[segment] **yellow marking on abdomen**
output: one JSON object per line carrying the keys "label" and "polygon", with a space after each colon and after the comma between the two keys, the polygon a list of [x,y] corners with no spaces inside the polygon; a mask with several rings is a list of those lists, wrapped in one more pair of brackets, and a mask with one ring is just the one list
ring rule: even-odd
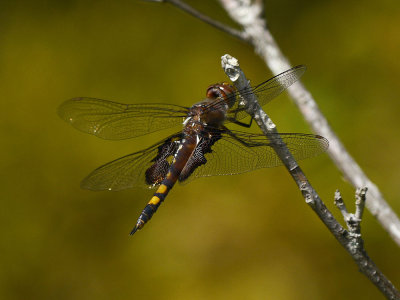
{"label": "yellow marking on abdomen", "polygon": [[161,201],[159,197],[155,196],[153,196],[149,202],[148,204],[156,205]]}
{"label": "yellow marking on abdomen", "polygon": [[157,194],[158,193],[164,194],[167,190],[168,188],[166,185],[162,184],[161,184],[157,190]]}

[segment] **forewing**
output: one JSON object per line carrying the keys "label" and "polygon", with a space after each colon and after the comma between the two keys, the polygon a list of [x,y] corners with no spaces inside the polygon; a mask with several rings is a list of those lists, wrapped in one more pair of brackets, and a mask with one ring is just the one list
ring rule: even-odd
{"label": "forewing", "polygon": [[284,91],[301,77],[306,70],[306,66],[300,65],[279,74],[272,78],[254,87],[240,91],[237,91],[235,94],[237,100],[235,105],[229,112],[228,117],[233,118],[238,120],[244,118],[249,115],[245,112],[246,107],[240,106],[239,103],[240,98],[250,94],[254,94],[257,96],[258,102],[261,106],[265,105]]}
{"label": "forewing", "polygon": [[176,105],[166,104],[125,104],[99,99],[82,97],[68,100],[61,104],[58,110],[59,116],[79,130],[96,136],[105,139],[118,140],[132,138],[181,124],[184,118],[187,114],[188,108]]}
{"label": "forewing", "polygon": [[176,141],[181,138],[181,133],[177,133],[158,143],[144,150],[122,157],[97,168],[86,177],[81,183],[81,188],[92,190],[112,190],[116,191],[136,187],[148,187],[152,188],[158,186],[167,173],[170,163],[171,156],[175,153],[177,146]]}
{"label": "forewing", "polygon": [[[273,142],[261,134],[251,134],[235,131],[231,131],[234,136],[225,132],[221,133],[221,137],[213,143],[209,151],[199,151],[205,155],[201,158],[202,163],[197,166],[195,170],[191,170],[191,175],[188,180],[201,177],[220,175],[231,175],[238,174],[262,168],[273,167],[283,164],[271,146]],[[325,138],[317,135],[297,133],[281,133],[280,136],[297,161],[315,156],[325,151],[328,147],[329,143]],[[201,148],[201,142],[211,143],[205,139],[200,141],[199,146]]]}

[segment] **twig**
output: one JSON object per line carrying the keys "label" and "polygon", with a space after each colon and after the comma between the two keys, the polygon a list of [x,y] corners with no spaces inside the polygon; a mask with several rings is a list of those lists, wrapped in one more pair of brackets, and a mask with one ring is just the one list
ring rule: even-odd
{"label": "twig", "polygon": [[[364,249],[360,233],[360,225],[365,197],[366,188],[358,192],[356,215],[349,214],[338,192],[336,194],[335,201],[342,212],[348,225],[350,233],[340,225],[325,205],[311,185],[303,172],[283,142],[279,138],[276,138],[278,132],[274,123],[262,109],[258,103],[255,95],[247,93],[242,97],[246,104],[247,111],[254,119],[265,135],[270,139],[274,141],[273,146],[275,151],[297,184],[306,202],[314,211],[339,242],[353,258],[362,273],[368,277],[388,299],[400,299],[400,294],[390,281],[386,278],[369,257]],[[240,68],[237,59],[228,55],[224,55],[221,60],[224,71],[239,91],[245,90],[249,91],[249,82]]]}
{"label": "twig", "polygon": [[210,25],[241,40],[249,43],[249,38],[247,34],[243,32],[230,27],[215,20],[201,13],[190,6],[184,2],[177,0],[145,0],[143,1],[152,2],[169,3],[197,18]]}
{"label": "twig", "polygon": [[[292,85],[289,90],[289,94],[303,115],[306,120],[311,126],[314,132],[328,138],[330,145],[328,152],[331,158],[347,180],[356,188],[360,186],[368,186],[369,190],[369,196],[366,204],[368,209],[378,220],[396,243],[400,246],[400,220],[386,201],[378,188],[366,175],[347,151],[344,146],[329,125],[309,91],[299,82]],[[155,2],[167,2],[187,12],[197,18],[241,40],[249,43],[254,47],[257,54],[260,55],[266,64],[274,74],[278,74],[291,67],[290,62],[284,56],[266,25],[266,21],[263,15],[264,10],[263,1],[259,0],[254,1],[244,0],[219,0],[222,5],[231,17],[234,20],[243,27],[243,31],[238,31],[220,23],[200,13],[180,0],[145,0]]]}
{"label": "twig", "polygon": [[[358,188],[355,195],[356,201],[356,209],[354,214],[348,212],[344,204],[343,200],[339,191],[337,190],[335,194],[335,198],[334,202],[341,212],[346,223],[348,230],[342,233],[346,235],[349,241],[350,253],[353,253],[353,259],[358,263],[356,264],[366,266],[359,270],[368,277],[382,292],[388,299],[400,299],[400,293],[394,289],[393,284],[389,281],[387,279],[368,256],[364,247],[364,242],[362,238],[360,225],[362,220],[363,211],[365,204],[367,188],[363,188]],[[362,256],[359,255],[361,252]]]}
{"label": "twig", "polygon": [[365,187],[364,188],[356,190],[356,207],[355,218],[361,222],[365,205],[366,199],[366,193],[368,189],[369,188]]}
{"label": "twig", "polygon": [[349,213],[340,194],[339,190],[335,191],[334,203],[338,208],[342,214],[343,217],[349,231],[349,238],[353,239],[352,245],[360,248],[362,244],[363,246],[363,241],[361,237],[361,226],[360,226],[364,209],[366,197],[367,187],[361,188],[363,189],[358,188],[355,195],[356,203],[355,201],[356,207],[355,214]]}
{"label": "twig", "polygon": [[[298,81],[288,90],[289,94],[303,115],[306,120],[311,126],[314,132],[325,137],[329,140],[330,145],[328,152],[331,158],[342,173],[355,188],[362,186],[368,186],[369,191],[368,196],[367,207],[371,213],[375,216],[396,243],[400,246],[400,220],[383,197],[377,186],[370,180],[350,155],[334,132],[321,112],[317,104],[308,90]],[[265,18],[261,14],[264,8],[262,1],[228,0],[219,0],[232,19],[242,26],[244,31],[250,36],[250,43],[254,46],[256,53],[260,55],[266,64],[274,74],[278,74],[291,67],[287,59],[285,58],[267,27]]]}

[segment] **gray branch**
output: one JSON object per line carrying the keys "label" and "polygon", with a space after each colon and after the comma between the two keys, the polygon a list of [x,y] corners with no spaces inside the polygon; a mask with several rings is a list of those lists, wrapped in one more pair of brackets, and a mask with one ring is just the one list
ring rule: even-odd
{"label": "gray branch", "polygon": [[339,191],[336,190],[334,202],[341,212],[348,229],[348,231],[343,231],[349,241],[349,250],[357,264],[365,266],[364,268],[360,268],[360,271],[368,277],[381,291],[388,299],[400,299],[400,293],[396,290],[391,282],[387,280],[387,279],[368,256],[364,247],[364,242],[361,233],[361,224],[364,206],[365,207],[367,187],[356,189],[355,202],[356,208],[354,214],[348,212]]}
{"label": "gray branch", "polygon": [[[315,133],[323,136],[329,140],[330,145],[328,153],[345,178],[356,188],[360,186],[368,186],[369,192],[368,200],[365,204],[369,210],[378,220],[396,243],[400,246],[400,220],[386,201],[378,188],[366,175],[347,151],[328,123],[327,119],[322,114],[317,104],[308,90],[299,82],[296,82],[289,90],[289,94]],[[254,48],[256,53],[263,59],[266,64],[274,74],[278,74],[283,71],[292,68],[289,62],[284,56],[266,25],[266,20],[264,17],[264,8],[262,0],[219,0],[232,19],[242,26],[243,31],[239,31],[222,24],[199,12],[182,1],[178,0],[146,0],[153,2],[162,2],[169,3],[224,32],[225,32],[241,40],[250,43]]]}
{"label": "gray branch", "polygon": [[338,207],[345,221],[350,234],[354,238],[355,242],[352,244],[363,244],[363,240],[361,238],[361,226],[360,226],[365,205],[367,187],[361,188],[363,189],[358,188],[355,195],[356,203],[355,201],[356,209],[354,215],[348,212],[341,195],[338,189],[335,193],[334,204]]}
{"label": "gray branch", "polygon": [[[362,243],[355,241],[356,233],[345,229],[338,223],[314,190],[295,160],[287,149],[280,147],[285,144],[276,137],[276,127],[252,96],[246,100],[249,101],[249,112],[254,118],[266,136],[275,141],[276,146],[274,148],[298,186],[307,204],[312,208],[343,247],[347,250],[359,267],[360,271],[368,277],[388,299],[400,299],[400,294],[388,279],[381,272],[367,255]],[[289,94],[315,132],[327,138],[330,142],[329,155],[345,177],[356,187],[361,186],[368,186],[370,192],[366,206],[400,247],[400,221],[383,197],[376,185],[371,182],[347,151],[329,125],[312,96],[301,83],[297,81],[289,90]],[[267,28],[264,16],[263,0],[219,0],[232,19],[242,26],[243,31],[238,31],[216,21],[201,13],[179,0],[146,0],[154,2],[164,2],[172,4],[199,19],[241,40],[251,44],[274,74],[278,74],[285,70],[290,69],[290,64],[284,56]],[[227,74],[238,88],[248,86],[248,82],[235,59],[229,56],[223,56],[223,65]],[[358,193],[355,215],[348,213],[339,192],[336,193],[335,201],[345,218],[351,219],[356,223],[355,228],[360,231],[360,224],[365,201],[365,193]]]}
{"label": "gray branch", "polygon": [[145,0],[143,1],[151,2],[168,3],[173,5],[191,15],[216,28],[237,38],[243,41],[249,42],[249,36],[244,32],[237,30],[219,22],[201,13],[184,2],[179,0]]}
{"label": "gray branch", "polygon": [[[369,179],[356,162],[347,151],[328,123],[311,94],[299,81],[288,90],[289,94],[315,133],[323,136],[329,140],[330,146],[327,152],[345,178],[356,188],[360,186],[367,186],[369,191],[366,205],[369,210],[378,220],[396,243],[400,246],[400,220],[383,197],[377,186]],[[292,68],[289,62],[284,56],[266,25],[266,21],[263,15],[264,8],[263,1],[235,0],[219,0],[232,19],[242,26],[244,31],[249,38],[257,54],[260,55],[266,64],[275,75],[283,71]]]}
{"label": "gray branch", "polygon": [[314,211],[339,242],[353,258],[362,273],[389,299],[400,299],[400,294],[394,286],[376,266],[373,261],[369,258],[363,246],[360,231],[360,225],[365,199],[366,188],[357,191],[356,213],[354,215],[348,213],[339,192],[336,191],[335,202],[341,211],[349,228],[349,231],[343,228],[328,209],[312,186],[292,155],[289,150],[279,136],[276,126],[260,106],[257,101],[257,97],[253,94],[249,94],[250,87],[249,82],[240,68],[237,59],[227,54],[223,56],[221,60],[224,71],[239,91],[247,91],[242,96],[244,104],[248,112],[254,119],[265,135],[273,142],[272,147],[282,161],[299,188],[306,202]]}

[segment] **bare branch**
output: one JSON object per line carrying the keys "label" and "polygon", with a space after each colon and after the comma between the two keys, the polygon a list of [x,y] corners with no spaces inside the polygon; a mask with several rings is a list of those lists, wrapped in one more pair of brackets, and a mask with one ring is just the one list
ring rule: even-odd
{"label": "bare branch", "polygon": [[400,294],[393,285],[376,266],[368,256],[363,246],[360,231],[360,225],[366,189],[358,190],[356,215],[361,218],[357,219],[354,214],[349,214],[338,191],[336,192],[335,203],[337,203],[344,216],[350,231],[345,230],[333,216],[312,186],[286,146],[277,134],[278,132],[274,123],[262,109],[258,103],[255,95],[248,93],[250,87],[249,82],[240,68],[237,59],[227,54],[223,56],[221,60],[224,71],[239,91],[248,91],[242,97],[246,104],[247,111],[254,119],[265,135],[274,142],[272,146],[279,157],[298,186],[306,202],[314,211],[339,242],[353,258],[362,273],[377,286],[380,291],[389,299],[400,299]]}
{"label": "bare branch", "polygon": [[[330,146],[328,152],[331,158],[347,180],[356,188],[360,186],[368,186],[369,190],[369,198],[366,204],[368,209],[378,220],[396,243],[400,246],[400,220],[386,201],[377,186],[369,179],[356,162],[347,151],[328,123],[327,119],[322,114],[317,104],[310,93],[302,84],[298,82],[293,85],[289,90],[289,94],[303,115],[306,120],[311,126],[314,132],[326,137],[330,141]],[[263,1],[259,0],[252,1],[246,0],[219,0],[232,19],[242,26],[245,31],[238,31],[216,21],[200,13],[180,0],[144,0],[154,2],[168,2],[201,20],[243,41],[250,43],[254,47],[257,54],[260,55],[266,64],[274,74],[278,74],[284,70],[290,69],[291,65],[281,51],[266,25],[266,21],[263,15],[264,11]]]}
{"label": "bare branch", "polygon": [[[326,119],[320,111],[314,99],[301,83],[297,82],[289,90],[290,95],[304,116],[315,132],[329,139],[330,145],[328,152],[332,159],[343,174],[355,187],[362,186],[368,186],[370,191],[367,207],[389,233],[396,243],[400,246],[400,221],[383,197],[376,185],[371,182],[347,151],[329,125]],[[219,0],[230,16],[243,27],[243,32],[233,29],[206,16],[179,0],[152,0],[156,2],[168,2],[201,20],[235,37],[248,42],[255,48],[256,53],[260,55],[275,75],[290,68],[290,64],[282,53],[266,25],[266,21],[263,16],[264,10],[263,2],[259,0],[252,1],[248,0]],[[377,268],[374,263],[370,260],[363,247],[353,247],[351,236],[355,238],[355,232],[345,230],[334,218],[321,200],[288,150],[281,147],[275,147],[277,153],[299,187],[307,204],[314,210],[335,237],[352,256],[361,270],[380,290],[389,299],[400,299],[400,294],[391,283]],[[339,192],[336,193],[335,201],[345,218],[349,219],[348,225],[355,222],[355,229],[360,230],[359,224],[362,216],[365,200],[366,189],[357,192],[357,200],[356,211],[354,215],[348,213]],[[227,74],[238,88],[249,85],[240,69],[236,59],[228,56],[223,56],[223,65]],[[256,103],[249,112],[257,122],[264,133],[268,136],[277,131],[275,125]]]}
{"label": "bare branch", "polygon": [[343,216],[345,220],[348,219],[349,215],[348,211],[343,200],[339,191],[340,190],[336,190],[335,194],[334,203],[339,209]]}
{"label": "bare branch", "polygon": [[[344,146],[329,125],[309,91],[298,81],[288,90],[291,97],[303,115],[306,120],[311,126],[314,132],[325,137],[329,140],[330,145],[328,152],[331,158],[342,173],[355,188],[362,186],[368,186],[369,192],[366,204],[368,209],[378,220],[396,243],[400,246],[400,220],[386,201],[376,185],[369,179],[347,151]],[[250,38],[250,42],[254,47],[257,54],[261,56],[266,64],[274,74],[278,74],[283,71],[289,69],[291,65],[282,53],[266,25],[266,21],[262,14],[264,8],[262,1],[232,0],[219,0],[229,14],[237,23],[241,25]]]}
{"label": "bare branch", "polygon": [[[323,115],[314,99],[310,93],[302,84],[298,82],[293,85],[289,90],[289,94],[303,115],[306,120],[311,126],[314,132],[328,138],[330,145],[328,152],[331,158],[347,180],[356,188],[360,186],[368,186],[369,190],[369,196],[366,204],[368,209],[378,220],[396,243],[400,246],[400,220],[386,201],[377,186],[369,179],[356,162],[347,151],[328,123],[327,119]],[[284,56],[267,27],[265,18],[263,16],[264,9],[263,2],[259,0],[252,2],[248,0],[219,0],[232,19],[242,26],[245,31],[238,31],[216,21],[200,13],[191,7],[179,0],[144,0],[154,2],[168,2],[201,20],[243,41],[249,42],[255,49],[256,53],[262,57],[267,66],[271,69],[272,73],[277,74],[291,67],[290,62]]]}
{"label": "bare branch", "polygon": [[361,189],[359,187],[356,191],[356,208],[355,217],[360,220],[362,219],[364,209],[366,200],[366,193],[368,189],[369,188],[365,187]]}
{"label": "bare branch", "polygon": [[[340,193],[338,189],[335,194],[334,204],[338,207],[342,214],[348,228],[351,234],[353,234],[355,238],[361,238],[361,228],[360,226],[364,209],[367,189],[365,186],[363,189],[357,188],[355,195],[356,203],[355,214],[349,213],[346,208]],[[357,241],[362,243],[362,240]]]}
{"label": "bare branch", "polygon": [[[348,213],[347,210],[343,214],[343,209],[344,203],[339,191],[335,192],[335,203],[341,211],[348,228],[347,234],[347,238],[349,241],[350,252],[357,263],[366,267],[359,270],[370,279],[381,291],[388,299],[400,299],[400,294],[393,285],[382,273],[368,256],[364,247],[364,242],[362,238],[360,225],[362,220],[363,210],[365,203],[367,188],[363,188],[357,188],[355,197],[356,199],[356,209],[354,214]],[[363,257],[358,256],[361,253]]]}
{"label": "bare branch", "polygon": [[215,20],[201,13],[195,9],[184,2],[177,0],[144,0],[142,1],[155,2],[164,3],[168,3],[182,10],[198,19],[199,19],[208,24],[234,37],[246,42],[249,42],[248,35],[243,32],[230,27]]}

